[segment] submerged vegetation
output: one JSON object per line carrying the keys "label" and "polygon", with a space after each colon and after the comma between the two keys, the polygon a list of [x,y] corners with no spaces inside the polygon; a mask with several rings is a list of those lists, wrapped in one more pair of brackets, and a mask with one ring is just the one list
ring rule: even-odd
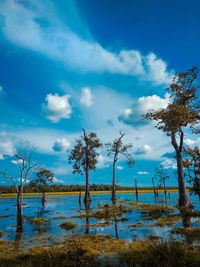
{"label": "submerged vegetation", "polygon": [[40,225],[41,224],[47,223],[50,221],[48,219],[42,218],[30,218],[29,221],[30,224]]}
{"label": "submerged vegetation", "polygon": [[187,238],[189,238],[193,240],[200,240],[200,228],[196,227],[177,227],[179,228],[175,228],[171,230],[171,233],[175,234],[179,234],[185,236]]}
{"label": "submerged vegetation", "polygon": [[77,226],[76,223],[69,221],[65,221],[67,222],[64,222],[59,225],[62,229],[69,230],[73,229]]}
{"label": "submerged vegetation", "polygon": [[133,242],[128,244],[119,239],[112,239],[107,236],[97,235],[86,235],[84,236],[71,236],[69,237],[61,243],[48,247],[41,246],[31,247],[25,251],[23,248],[16,250],[16,246],[10,242],[2,242],[0,245],[0,266],[36,266],[40,267],[44,266],[48,267],[57,266],[128,266],[185,266],[200,266],[200,256],[199,249],[193,246],[187,245],[183,243],[171,241],[170,242],[142,241]]}

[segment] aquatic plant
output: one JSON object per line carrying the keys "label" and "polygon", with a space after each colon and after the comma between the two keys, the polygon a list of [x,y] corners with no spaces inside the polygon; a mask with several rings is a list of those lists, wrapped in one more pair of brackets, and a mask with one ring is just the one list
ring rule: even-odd
{"label": "aquatic plant", "polygon": [[179,228],[175,228],[169,231],[174,234],[180,234],[186,237],[191,239],[192,240],[200,240],[200,228],[196,227],[177,227]]}
{"label": "aquatic plant", "polygon": [[136,222],[136,223],[128,225],[128,227],[133,227],[133,228],[145,226],[144,225],[142,222]]}
{"label": "aquatic plant", "polygon": [[73,229],[77,226],[76,223],[69,221],[65,221],[67,222],[64,222],[59,225],[62,229],[69,230]]}
{"label": "aquatic plant", "polygon": [[36,217],[38,218],[31,218],[28,220],[30,224],[40,225],[41,224],[47,223],[50,221],[48,219],[42,218]]}
{"label": "aquatic plant", "polygon": [[172,216],[162,217],[164,218],[159,218],[157,221],[150,225],[148,226],[158,226],[162,227],[166,225],[167,226],[171,226],[181,220],[181,217],[177,215],[170,215]]}
{"label": "aquatic plant", "polygon": [[66,219],[68,217],[64,216],[59,216],[51,218],[55,220],[62,219]]}

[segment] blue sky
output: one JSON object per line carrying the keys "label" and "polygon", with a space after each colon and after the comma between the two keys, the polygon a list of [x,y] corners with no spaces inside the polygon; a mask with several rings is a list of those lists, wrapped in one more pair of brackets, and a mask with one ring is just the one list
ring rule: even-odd
{"label": "blue sky", "polygon": [[[142,115],[152,108],[157,109],[164,107],[168,104],[169,98],[165,91],[173,74],[199,64],[200,58],[200,34],[199,1],[160,1],[156,0],[148,1],[134,1],[104,0],[98,1],[86,0],[50,1],[0,0],[0,114],[0,165],[2,169],[8,166],[12,166],[10,172],[17,177],[13,152],[17,145],[19,138],[29,141],[31,145],[37,148],[35,158],[40,160],[41,165],[54,171],[57,183],[72,184],[78,183],[84,184],[86,177],[72,174],[72,167],[67,163],[67,158],[74,144],[74,140],[80,136],[82,127],[89,131],[95,131],[103,143],[109,142],[118,137],[120,131],[125,132],[124,142],[133,144],[133,156],[136,162],[135,167],[129,170],[123,156],[118,163],[116,176],[121,185],[132,185],[136,176],[140,185],[151,185],[151,179],[154,174],[155,168],[162,164],[170,174],[169,185],[176,185],[175,166],[172,155],[173,150],[169,138],[159,131],[155,129],[153,124],[143,120]],[[107,157],[104,147],[99,152],[97,168],[96,172],[91,172],[90,183],[111,183],[112,179],[111,159]],[[200,140],[197,136],[193,136],[188,132],[185,138],[185,143],[191,145],[200,144]],[[2,178],[0,184],[9,183]]]}

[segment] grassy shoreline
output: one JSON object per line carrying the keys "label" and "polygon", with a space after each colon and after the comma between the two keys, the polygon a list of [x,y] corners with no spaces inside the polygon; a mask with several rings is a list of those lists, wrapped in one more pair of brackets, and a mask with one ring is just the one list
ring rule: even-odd
{"label": "grassy shoreline", "polygon": [[[76,191],[72,192],[46,192],[46,196],[50,196],[67,195],[79,195],[80,193],[79,191]],[[119,190],[121,191],[116,191],[117,194],[126,194],[135,193],[135,190]],[[111,194],[111,191],[92,191],[89,193],[94,194]],[[3,197],[14,197],[18,195],[15,193],[2,193],[0,196]],[[139,194],[144,193],[153,193],[153,189],[147,189],[145,190],[138,190],[138,192]],[[41,196],[41,193],[25,193],[22,195],[27,196]],[[169,190],[166,191],[172,193],[178,192],[178,189],[171,189]],[[165,191],[161,189],[160,188],[159,192],[162,193]],[[82,191],[82,195],[83,194],[86,192]]]}

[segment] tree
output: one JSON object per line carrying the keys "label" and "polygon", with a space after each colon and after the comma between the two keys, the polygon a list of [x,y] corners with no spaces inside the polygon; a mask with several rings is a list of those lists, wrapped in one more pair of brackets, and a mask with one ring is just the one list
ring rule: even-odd
{"label": "tree", "polygon": [[179,206],[188,209],[194,208],[190,201],[187,194],[185,183],[183,167],[183,161],[182,157],[184,134],[184,128],[189,127],[194,131],[192,132],[198,132],[197,126],[200,120],[200,116],[199,113],[200,111],[198,99],[199,92],[198,92],[200,88],[198,80],[198,70],[196,66],[186,72],[182,72],[178,73],[173,77],[172,82],[167,90],[170,94],[170,102],[167,107],[157,111],[151,111],[146,114],[145,118],[149,120],[153,120],[157,121],[156,127],[166,133],[166,135],[171,137],[171,143],[174,148],[176,153],[177,167],[178,181],[179,197]]}
{"label": "tree", "polygon": [[46,201],[45,192],[47,191],[47,187],[52,183],[53,183],[54,177],[54,173],[47,169],[43,168],[41,168],[36,174],[36,178],[30,182],[30,186],[38,186],[40,191],[43,194],[42,199],[42,206],[44,207]]}
{"label": "tree", "polygon": [[71,153],[68,158],[69,163],[74,162],[73,169],[73,173],[80,173],[82,176],[84,171],[85,172],[86,178],[86,187],[84,201],[86,203],[91,202],[90,190],[89,179],[89,170],[96,170],[96,166],[98,153],[96,152],[96,148],[97,149],[103,145],[97,137],[96,133],[92,132],[87,133],[83,128],[83,134],[80,139],[77,139],[74,147],[71,151]]}
{"label": "tree", "polygon": [[157,177],[159,179],[160,185],[163,185],[165,196],[166,199],[167,190],[166,192],[166,180],[170,178],[169,177],[166,172],[162,166],[159,166],[161,167],[156,169],[155,177]]}
{"label": "tree", "polygon": [[119,160],[119,156],[121,155],[125,156],[128,160],[128,164],[131,168],[135,163],[135,162],[132,157],[132,156],[129,152],[129,148],[130,150],[132,148],[132,144],[123,145],[122,138],[124,137],[125,133],[121,133],[120,131],[120,136],[111,143],[109,143],[105,144],[107,149],[107,156],[110,157],[112,156],[113,160],[113,173],[112,192],[112,196],[111,200],[114,202],[116,202],[116,196],[115,171],[116,162]]}
{"label": "tree", "polygon": [[200,148],[196,146],[194,148],[186,147],[184,147],[184,151],[187,155],[187,157],[183,159],[183,164],[186,169],[187,169],[188,173],[188,177],[189,177],[188,181],[191,185],[192,189],[193,192],[199,196],[199,201],[200,199]]}
{"label": "tree", "polygon": [[[16,159],[16,163],[18,167],[19,174],[15,174],[17,175],[15,177],[8,175],[8,169],[10,168],[6,168],[4,171],[0,172],[4,178],[10,179],[12,181],[16,191],[17,195],[17,199],[16,203],[17,209],[17,228],[22,231],[23,225],[23,209],[22,211],[23,203],[23,195],[24,185],[30,177],[33,171],[39,168],[39,161],[36,162],[32,160],[32,156],[35,149],[31,149],[29,145],[27,144],[24,146],[22,139],[21,141],[19,150],[14,152],[14,155]],[[19,178],[19,183],[18,180],[18,176]]]}

